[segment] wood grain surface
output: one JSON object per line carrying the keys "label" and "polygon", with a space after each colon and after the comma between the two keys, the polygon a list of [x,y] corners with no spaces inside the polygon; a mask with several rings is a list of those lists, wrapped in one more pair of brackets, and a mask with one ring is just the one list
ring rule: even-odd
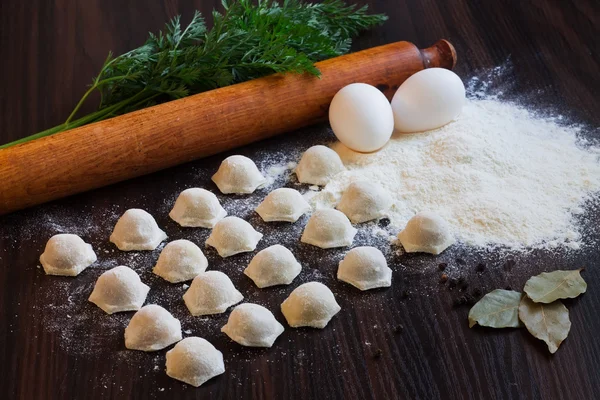
{"label": "wood grain surface", "polygon": [[[265,305],[284,323],[278,305],[300,281],[316,279],[330,285],[343,309],[323,331],[287,329],[270,350],[242,349],[218,331],[227,318],[191,319],[179,298],[184,288],[167,284],[149,273],[158,252],[119,253],[107,240],[116,219],[126,208],[137,207],[150,211],[172,239],[188,238],[202,245],[209,232],[181,229],[166,216],[177,192],[194,185],[217,191],[209,178],[227,153],[0,218],[0,399],[239,399],[243,398],[290,399],[594,399],[600,392],[600,343],[596,337],[600,327],[600,254],[595,246],[572,252],[535,251],[527,254],[478,253],[456,247],[438,257],[396,255],[383,240],[378,246],[383,249],[394,272],[392,289],[361,293],[336,281],[334,273],[343,251],[316,250],[297,243],[305,218],[293,226],[264,224],[250,209],[266,194],[266,190],[249,197],[219,196],[227,209],[247,219],[266,236],[259,249],[281,241],[295,252],[305,268],[294,287],[260,291],[240,272],[252,254],[223,261],[212,250],[205,251],[212,268],[227,271],[247,300]],[[496,77],[503,92],[546,111],[556,111],[595,127],[600,126],[600,79],[599,4],[593,0],[474,1],[470,0],[372,0],[372,9],[390,15],[388,23],[355,41],[355,50],[405,39],[423,48],[444,36],[454,44],[460,60],[455,70],[466,79],[502,64],[508,72]],[[168,18],[180,13],[187,22],[196,8],[207,14],[217,2],[202,1],[30,0],[3,0],[0,4],[0,144],[63,122],[110,50],[120,53],[142,44],[147,32],[159,29]],[[131,314],[109,317],[85,301],[99,273],[118,263],[135,265],[152,290],[149,300],[164,305],[182,320],[184,329],[210,340],[225,354],[226,372],[197,390],[164,375],[164,351],[153,354],[125,351],[121,334]],[[586,267],[587,294],[565,303],[571,311],[572,332],[555,355],[549,355],[544,344],[521,330],[468,329],[468,306],[461,305],[463,296],[505,287],[520,290],[529,276],[545,271]],[[96,249],[101,262],[75,279],[45,276],[37,261],[48,237],[63,230],[78,233]],[[275,162],[296,161],[304,148],[333,139],[326,126],[316,126],[277,139],[270,139],[235,151],[255,159],[262,169]],[[600,242],[600,207],[595,201],[585,206],[585,235]],[[465,282],[453,288],[439,282],[441,261],[447,263],[450,277]],[[485,262],[485,271],[478,272],[475,265]],[[368,240],[363,229],[357,242]],[[600,140],[596,128],[589,138]]]}

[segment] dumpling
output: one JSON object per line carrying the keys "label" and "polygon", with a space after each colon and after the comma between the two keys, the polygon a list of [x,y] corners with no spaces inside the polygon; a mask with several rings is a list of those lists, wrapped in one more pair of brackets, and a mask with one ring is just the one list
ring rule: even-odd
{"label": "dumpling", "polygon": [[277,321],[272,313],[266,308],[256,304],[248,303],[244,303],[234,308],[229,317],[227,324],[222,327],[221,331],[228,335],[234,341],[244,346],[255,347],[271,347],[278,336],[284,331],[284,327]]}
{"label": "dumpling", "polygon": [[227,308],[243,300],[243,296],[234,286],[228,276],[219,271],[207,271],[197,275],[183,297],[185,303],[188,309],[193,316],[197,316],[217,314],[225,312]]}
{"label": "dumpling", "polygon": [[289,285],[293,280],[301,271],[301,265],[297,261],[291,251],[283,246],[277,244],[262,250],[255,255],[248,266],[243,273],[253,280],[257,287],[262,288],[278,285]]}
{"label": "dumpling", "polygon": [[118,220],[110,237],[110,241],[116,245],[121,251],[144,250],[154,250],[161,242],[167,238],[166,233],[159,228],[154,218],[147,212],[143,210],[134,208],[126,211]]}
{"label": "dumpling", "polygon": [[436,214],[431,212],[420,212],[411,218],[404,229],[398,235],[398,239],[404,248],[406,252],[423,252],[430,253],[435,255],[439,254],[455,242],[455,240],[448,224],[443,218]]}
{"label": "dumpling", "polygon": [[305,213],[311,210],[310,206],[298,191],[290,188],[278,188],[268,194],[267,196],[255,210],[265,222],[278,221],[295,222]]}
{"label": "dumpling", "polygon": [[197,227],[212,228],[216,223],[228,214],[223,208],[214,194],[204,189],[198,188],[190,188],[181,192],[177,199],[173,208],[169,214],[170,218],[183,227]]}
{"label": "dumpling", "polygon": [[153,269],[153,273],[172,283],[176,283],[191,280],[200,273],[205,271],[208,265],[208,261],[199,247],[190,241],[182,239],[173,241],[167,244],[161,252],[155,267]]}
{"label": "dumpling", "polygon": [[350,223],[348,219],[342,212],[332,209],[323,209],[317,211],[312,215],[307,224],[301,238],[301,242],[313,245],[324,249],[329,248],[350,246],[357,231]]}
{"label": "dumpling", "polygon": [[330,289],[321,283],[317,282],[308,282],[297,287],[281,305],[281,310],[287,321],[291,327],[305,327],[324,328],[335,314],[339,312],[341,308],[336,301]]}
{"label": "dumpling", "polygon": [[137,272],[126,266],[118,266],[103,273],[97,280],[94,288],[88,300],[96,305],[108,314],[126,311],[136,311],[140,309],[145,301],[150,288],[147,284],[142,283]]}
{"label": "dumpling", "polygon": [[72,234],[57,234],[50,238],[47,243],[43,252],[40,257],[40,261],[46,274],[51,275],[76,276],[98,259],[93,250],[91,245],[84,242],[79,236]]}
{"label": "dumpling", "polygon": [[187,337],[176,344],[173,349],[166,353],[166,372],[169,377],[182,381],[193,386],[198,387],[210,379],[223,373],[225,370],[222,353],[214,347],[211,343],[204,339],[199,337]]}
{"label": "dumpling", "polygon": [[332,177],[345,169],[345,168],[339,156],[334,150],[322,145],[316,145],[306,150],[302,156],[300,161],[295,170],[299,182],[304,183],[323,186],[327,184]]}
{"label": "dumpling", "polygon": [[160,350],[182,339],[181,325],[179,320],[175,318],[166,310],[162,307],[154,304],[150,304],[143,307],[134,314],[125,330],[125,345],[127,349],[139,350],[148,352]]}
{"label": "dumpling", "polygon": [[206,242],[206,244],[215,248],[221,257],[228,257],[239,253],[253,251],[263,236],[262,234],[258,232],[247,222],[237,217],[230,216],[223,219],[217,223]]}
{"label": "dumpling", "polygon": [[248,194],[252,193],[260,186],[264,184],[266,180],[252,160],[244,156],[238,155],[234,155],[223,160],[217,172],[212,177],[212,179],[222,193],[227,194],[233,193],[240,194]]}
{"label": "dumpling", "polygon": [[392,205],[393,201],[389,193],[377,184],[366,181],[352,182],[343,194],[339,203],[336,208],[344,213],[350,219],[352,223],[360,223],[383,217]]}
{"label": "dumpling", "polygon": [[344,258],[339,264],[337,278],[354,286],[361,290],[367,290],[382,287],[387,287],[391,286],[392,271],[387,265],[387,261],[379,249],[372,247],[365,246],[354,248],[347,253]]}

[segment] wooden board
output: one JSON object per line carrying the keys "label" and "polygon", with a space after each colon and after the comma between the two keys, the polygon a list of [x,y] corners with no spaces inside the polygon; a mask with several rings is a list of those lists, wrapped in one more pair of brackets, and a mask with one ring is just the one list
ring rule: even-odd
{"label": "wooden board", "polygon": [[[260,248],[280,241],[292,247],[305,267],[300,280],[319,279],[331,286],[343,310],[324,331],[286,329],[272,350],[242,349],[218,331],[226,316],[202,320],[189,317],[179,298],[184,288],[165,284],[149,272],[158,253],[128,254],[118,252],[106,239],[118,215],[129,207],[142,207],[153,213],[172,239],[184,237],[203,243],[208,233],[201,230],[182,230],[166,216],[177,192],[193,185],[217,191],[209,179],[225,154],[0,218],[0,392],[3,398],[35,399],[178,398],[370,399],[395,398],[594,398],[600,389],[600,357],[598,304],[600,300],[600,254],[594,247],[571,253],[537,251],[528,255],[473,254],[457,248],[438,257],[385,254],[394,271],[392,289],[362,294],[334,280],[334,272],[342,251],[315,251],[297,243],[303,221],[280,236],[284,226],[264,224],[248,210],[266,194],[262,191],[251,197],[221,197],[226,207],[249,219],[266,237]],[[458,1],[373,3],[376,11],[389,13],[389,23],[356,41],[356,49],[405,39],[423,47],[445,36],[456,46],[459,57],[458,71],[464,78],[509,61],[513,71],[502,77],[510,95],[522,92],[522,98],[547,110],[557,110],[598,127],[599,67],[593,1],[537,2],[506,1],[478,3]],[[59,123],[66,116],[110,49],[119,53],[140,44],[149,30],[156,30],[171,15],[182,12],[189,19],[194,8],[210,11],[210,2],[132,2],[124,9],[123,2],[91,0],[85,3],[7,0],[0,5],[0,43],[6,62],[0,63],[0,91],[0,144]],[[96,247],[104,269],[119,263],[135,265],[152,288],[150,300],[168,306],[183,322],[183,328],[211,340],[225,355],[227,372],[198,390],[170,379],[163,372],[164,352],[145,354],[123,350],[122,331],[130,315],[108,317],[85,301],[101,268],[89,270],[76,279],[48,277],[36,266],[47,237],[62,230],[78,232]],[[543,343],[518,330],[498,331],[467,327],[468,306],[455,305],[466,294],[502,287],[522,288],[528,276],[544,271],[585,266],[589,293],[568,303],[573,325],[570,336],[554,356],[549,355]],[[296,161],[302,149],[333,138],[324,125],[246,147],[237,152],[255,159],[260,166],[275,162]],[[212,267],[227,271],[248,300],[268,306],[283,323],[278,306],[292,288],[259,291],[240,273],[251,254],[224,261],[211,251],[206,252]],[[448,262],[451,278],[463,277],[468,287],[462,290],[439,284],[439,262]],[[588,235],[600,241],[598,203],[587,206]],[[474,271],[479,262],[486,262],[485,272]],[[357,239],[367,238],[364,230]]]}

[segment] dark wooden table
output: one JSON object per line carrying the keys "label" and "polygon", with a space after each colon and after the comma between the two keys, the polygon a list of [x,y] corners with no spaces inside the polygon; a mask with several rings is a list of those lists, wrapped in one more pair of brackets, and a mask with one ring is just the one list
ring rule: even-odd
{"label": "dark wooden table", "polygon": [[[360,294],[333,278],[342,251],[311,251],[296,242],[304,220],[281,239],[246,207],[240,213],[268,235],[259,248],[281,241],[291,247],[305,267],[298,282],[317,279],[331,286],[343,309],[323,331],[287,329],[271,350],[243,349],[219,332],[227,315],[202,320],[189,317],[180,299],[183,287],[168,285],[149,272],[158,252],[135,255],[116,252],[107,239],[117,216],[130,206],[144,208],[153,213],[172,239],[186,237],[203,244],[208,232],[182,230],[166,217],[171,203],[179,191],[192,185],[215,189],[209,178],[222,159],[222,155],[0,218],[0,399],[203,398],[343,399],[450,398],[495,399],[597,399],[600,392],[600,319],[598,315],[600,296],[600,253],[595,247],[572,253],[537,251],[527,255],[481,254],[457,247],[439,257],[398,255],[381,243],[395,274],[393,288]],[[451,40],[459,55],[458,72],[464,79],[498,65],[511,65],[509,93],[544,110],[556,110],[593,126],[600,126],[600,58],[600,4],[593,0],[482,1],[478,0],[376,0],[369,2],[374,10],[390,15],[388,23],[355,41],[355,50],[404,39],[425,47],[442,37]],[[110,49],[117,54],[142,44],[148,31],[157,31],[168,18],[180,13],[187,22],[196,8],[207,14],[218,1],[72,0],[3,0],[0,4],[0,144],[63,122]],[[184,329],[210,340],[225,354],[227,372],[197,390],[164,375],[164,351],[148,354],[124,350],[122,332],[131,314],[109,317],[86,301],[95,279],[105,269],[119,264],[133,265],[152,288],[149,301],[164,305],[182,320]],[[520,290],[528,277],[543,271],[587,266],[588,294],[568,303],[573,324],[570,336],[555,355],[550,355],[544,345],[521,330],[468,329],[467,320],[468,306],[458,305],[465,294],[508,286]],[[45,276],[37,261],[48,237],[59,232],[76,232],[93,244],[102,262],[75,279]],[[305,147],[331,139],[326,127],[316,127],[237,150],[257,160],[266,166],[268,153],[287,148],[285,159],[295,160]],[[225,262],[208,249],[211,268],[227,271],[248,300],[266,305],[283,322],[278,306],[292,288],[259,291],[240,273],[251,254]],[[463,277],[469,287],[461,289],[439,284],[438,262],[447,262],[451,278]],[[598,204],[587,207],[587,234],[600,240]],[[220,196],[227,209],[258,201],[266,193],[260,192],[250,200]],[[484,261],[486,271],[477,274],[475,264]]]}

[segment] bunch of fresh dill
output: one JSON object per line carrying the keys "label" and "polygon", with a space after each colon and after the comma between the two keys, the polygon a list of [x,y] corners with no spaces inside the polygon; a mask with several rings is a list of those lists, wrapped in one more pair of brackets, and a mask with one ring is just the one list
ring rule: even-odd
{"label": "bunch of fresh dill", "polygon": [[[283,0],[283,4],[270,0],[222,0],[224,12],[212,11],[213,27],[209,31],[201,14],[197,11],[188,26],[182,30],[179,17],[174,18],[159,35],[151,34],[144,45],[117,57],[109,55],[98,75],[66,121],[58,126],[0,147],[6,147],[70,129],[156,104],[278,72],[308,73],[319,76],[319,72],[314,62],[344,54],[349,50],[352,37],[360,32],[386,20],[386,15],[367,15],[367,7],[347,6],[342,0],[326,0],[321,3],[304,3],[298,0]],[[96,112],[74,119],[77,113],[90,94],[96,91],[100,92],[100,105]]]}

